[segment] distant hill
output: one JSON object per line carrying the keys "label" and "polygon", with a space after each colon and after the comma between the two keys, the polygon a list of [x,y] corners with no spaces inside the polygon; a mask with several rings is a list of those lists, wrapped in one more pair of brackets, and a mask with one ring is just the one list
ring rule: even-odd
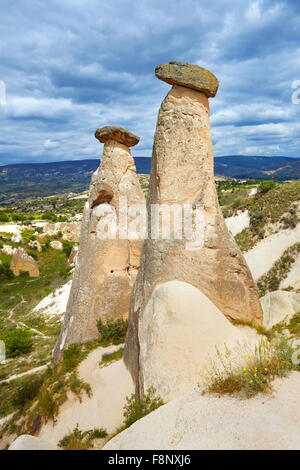
{"label": "distant hill", "polygon": [[224,157],[215,157],[215,173],[225,176],[242,179],[246,178],[261,179],[273,179],[277,180],[300,179],[300,159],[284,157],[271,157],[249,156],[224,156]]}
{"label": "distant hill", "polygon": [[[99,159],[92,160],[66,161],[61,162],[18,164],[0,166],[0,204],[10,204],[16,201],[69,192],[81,192],[87,189],[92,174],[99,165]],[[273,179],[278,180],[295,179],[300,179],[300,159],[294,159],[286,157],[235,156],[215,157],[215,174],[234,178]],[[138,173],[149,174],[151,159],[146,157],[134,157]]]}
{"label": "distant hill", "polygon": [[[81,192],[87,189],[92,175],[99,165],[99,159],[93,159],[91,160],[69,161],[46,163],[13,164],[11,165],[0,166],[0,204],[10,204],[25,199],[29,199],[63,193],[74,192]],[[135,157],[135,161],[138,173],[150,174],[150,158],[139,157]]]}

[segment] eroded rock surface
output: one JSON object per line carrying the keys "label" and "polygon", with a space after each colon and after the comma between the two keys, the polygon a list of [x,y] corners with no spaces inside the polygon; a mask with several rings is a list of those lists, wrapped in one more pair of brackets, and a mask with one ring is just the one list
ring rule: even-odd
{"label": "eroded rock surface", "polygon": [[[119,239],[119,232],[114,236],[114,228],[119,222],[120,197],[125,198],[128,209],[136,204],[145,205],[145,199],[137,176],[133,158],[127,145],[112,139],[105,141],[101,165],[92,177],[89,198],[85,206],[83,217],[79,251],[69,301],[62,331],[54,352],[54,359],[58,358],[62,349],[73,343],[80,343],[95,339],[99,336],[96,323],[99,318],[127,317],[129,308],[129,299],[139,266],[139,262],[142,240],[128,240],[126,233],[123,239]],[[97,138],[102,135],[101,129],[95,133]],[[119,132],[122,136],[125,132],[121,127]],[[128,216],[128,223],[132,220]],[[110,133],[112,137],[116,134]]]}
{"label": "eroded rock surface", "polygon": [[21,248],[19,248],[14,251],[10,266],[11,271],[17,276],[24,272],[28,272],[30,277],[39,277],[40,273],[37,263],[34,258],[27,254],[25,250]]}
{"label": "eroded rock surface", "polygon": [[[218,201],[214,182],[213,153],[210,131],[209,104],[206,94],[189,88],[191,83],[182,81],[183,86],[174,85],[164,100],[159,111],[154,143],[148,202],[148,210],[152,204],[189,204],[193,209],[202,206],[204,221],[203,242],[191,243],[184,235],[182,239],[164,239],[161,235],[156,239],[150,237],[146,239],[143,249],[141,266],[135,286],[129,319],[129,324],[124,359],[134,378],[138,395],[142,394],[145,388],[151,385],[153,364],[145,364],[141,352],[155,341],[155,332],[164,320],[155,314],[155,308],[149,321],[149,304],[158,302],[157,286],[176,280],[195,287],[211,301],[217,309],[231,321],[242,322],[255,321],[260,324],[262,320],[262,311],[254,282],[242,254],[226,226]],[[186,341],[186,348],[191,348],[190,356],[198,364],[202,354],[202,346],[201,339],[206,332],[197,328],[189,315],[190,304],[186,300],[186,313],[181,310],[195,341]],[[175,339],[166,352],[177,366],[177,384],[181,384],[185,371],[180,359],[184,352],[184,346],[179,347]],[[159,384],[158,393],[164,394],[164,385],[168,380],[168,370],[164,367],[170,358],[161,356],[155,366],[160,377],[155,379]],[[192,374],[189,378],[190,385],[197,380],[197,376]],[[182,393],[181,387],[175,384],[174,393]],[[172,320],[176,327],[176,314]],[[203,306],[199,304],[199,315]],[[186,66],[183,65],[182,77]],[[215,337],[211,336],[212,343]]]}

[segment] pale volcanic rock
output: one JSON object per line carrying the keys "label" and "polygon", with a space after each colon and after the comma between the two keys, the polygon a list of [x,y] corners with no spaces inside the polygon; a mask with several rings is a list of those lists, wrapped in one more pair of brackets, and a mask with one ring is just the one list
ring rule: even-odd
{"label": "pale volcanic rock", "polygon": [[12,242],[16,244],[20,244],[24,241],[23,240],[20,234],[14,234],[12,238]]}
{"label": "pale volcanic rock", "polygon": [[275,325],[282,322],[286,322],[292,318],[296,314],[300,312],[300,293],[284,291],[279,290],[277,291],[273,291],[268,293],[260,299],[264,314],[263,321],[263,325],[268,329],[272,328]]}
{"label": "pale volcanic rock", "polygon": [[198,390],[190,392],[164,405],[136,422],[127,429],[118,434],[105,445],[103,450],[113,451],[126,450],[153,450],[254,450],[300,450],[300,417],[299,413],[300,399],[299,389],[300,385],[300,372],[293,372],[288,378],[276,379],[273,383],[274,394],[270,395],[259,394],[251,399],[241,399],[229,396],[220,396],[202,395]]}
{"label": "pale volcanic rock", "polygon": [[38,437],[33,436],[24,434],[17,437],[17,438],[10,446],[8,450],[14,450],[12,451],[21,450],[21,451],[28,450],[36,450],[40,451],[51,450],[59,450],[59,448],[52,443]]}
{"label": "pale volcanic rock", "polygon": [[52,224],[48,223],[43,226],[43,231],[45,235],[54,236],[56,236],[60,231],[62,234],[62,238],[65,240],[72,242],[79,242],[80,238],[80,236],[81,224],[77,222],[59,222]]}
{"label": "pale volcanic rock", "polygon": [[37,263],[31,256],[27,254],[25,250],[21,248],[19,248],[14,251],[13,257],[10,264],[10,268],[13,273],[17,276],[24,272],[28,272],[30,277],[39,277],[40,273]]}
{"label": "pale volcanic rock", "polygon": [[77,262],[78,257],[79,247],[78,245],[74,245],[72,248],[70,255],[68,259],[67,264],[70,266],[75,266]]}
{"label": "pale volcanic rock", "polygon": [[[97,326],[97,319],[104,318],[128,317],[129,301],[132,288],[139,266],[140,253],[143,240],[136,240],[120,239],[113,229],[118,224],[120,196],[125,198],[129,208],[137,203],[145,208],[145,199],[137,176],[133,158],[127,146],[111,137],[125,135],[128,143],[129,133],[119,129],[117,135],[111,130],[109,134],[111,139],[105,142],[101,164],[92,177],[89,197],[84,209],[79,251],[73,278],[73,282],[62,331],[54,352],[54,360],[58,359],[62,349],[73,343],[82,343],[99,337]],[[95,137],[103,139],[103,135],[107,135],[107,127],[102,131],[98,129]],[[129,225],[132,218],[128,217]]]}
{"label": "pale volcanic rock", "polygon": [[29,247],[40,252],[42,251],[42,247],[39,242],[38,240],[30,240],[28,244]]}
{"label": "pale volcanic rock", "polygon": [[[159,356],[156,364],[143,363],[141,353],[142,349],[154,341],[154,334],[162,320],[155,315],[155,310],[149,312],[149,305],[158,302],[158,292],[155,287],[176,280],[197,288],[229,321],[262,323],[262,311],[253,278],[241,252],[227,228],[219,205],[214,181],[213,154],[210,130],[209,105],[206,94],[186,87],[174,85],[161,105],[158,117],[153,150],[148,209],[153,204],[188,204],[192,207],[202,207],[204,222],[203,243],[190,243],[186,238],[178,239],[165,239],[161,236],[156,239],[150,237],[146,239],[143,247],[141,267],[135,284],[129,318],[129,325],[124,355],[125,362],[133,376],[139,397],[152,382],[152,370],[155,366],[157,373],[155,383],[160,384],[157,391],[163,395],[168,383],[168,373],[164,365],[171,358]],[[191,348],[190,360],[198,363],[203,354],[201,342],[197,342],[199,334],[189,313],[189,303],[187,300],[185,317],[195,341],[187,341],[186,348]],[[199,376],[191,374],[186,382],[184,367],[177,366],[177,381],[174,385],[173,396],[183,392],[180,382],[190,383],[197,382]],[[181,364],[180,358],[184,353],[183,344],[180,348],[174,339],[173,348],[170,342],[168,350],[174,364]],[[201,315],[205,304],[199,302],[199,315]],[[214,342],[213,334],[209,341]]]}
{"label": "pale volcanic rock", "polygon": [[8,256],[12,256],[16,250],[16,248],[11,247],[13,246],[7,245],[3,245],[3,247],[1,251]]}
{"label": "pale volcanic rock", "polygon": [[50,242],[50,246],[51,248],[56,250],[61,251],[63,250],[63,246],[61,242],[57,240],[54,240]]}

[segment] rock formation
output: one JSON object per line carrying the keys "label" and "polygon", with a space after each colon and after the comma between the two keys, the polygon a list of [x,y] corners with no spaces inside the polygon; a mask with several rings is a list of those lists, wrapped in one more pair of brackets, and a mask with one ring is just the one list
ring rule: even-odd
{"label": "rock formation", "polygon": [[30,277],[39,277],[40,273],[37,263],[31,256],[27,254],[25,250],[20,248],[14,250],[12,261],[11,259],[10,267],[11,271],[17,276],[24,272],[28,272]]}
{"label": "rock formation", "polygon": [[[146,388],[153,386],[162,397],[169,399],[198,383],[203,353],[203,343],[205,353],[214,350],[215,344],[230,343],[240,335],[240,329],[233,327],[232,322],[262,322],[262,312],[253,279],[240,251],[226,226],[218,201],[214,182],[213,153],[210,131],[209,108],[208,97],[213,97],[217,93],[218,81],[214,75],[199,66],[175,62],[157,67],[156,77],[174,85],[163,102],[159,112],[154,142],[148,202],[148,237],[145,241],[142,254],[140,270],[135,284],[130,312],[124,359],[135,381],[138,396],[142,395]],[[156,239],[152,235],[151,210],[152,204],[167,204],[190,205],[193,211],[202,207],[204,221],[203,242],[191,242],[185,235],[181,238],[166,239],[160,234]],[[213,329],[208,315],[214,315]],[[206,330],[205,315],[209,326]]]}
{"label": "rock formation", "polygon": [[[89,197],[84,210],[81,234],[81,241],[69,301],[62,331],[57,343],[54,353],[54,360],[58,359],[62,349],[73,343],[80,343],[98,338],[98,332],[96,323],[99,318],[127,317],[132,286],[135,280],[139,265],[142,240],[128,240],[127,235],[121,239],[118,232],[114,238],[114,228],[119,222],[120,198],[126,198],[128,210],[135,204],[145,206],[145,199],[136,172],[134,161],[128,146],[136,145],[139,141],[138,137],[122,128],[109,126],[97,130],[95,136],[99,141],[105,143],[101,165],[92,177]],[[106,226],[110,232],[105,239],[103,230]]]}
{"label": "rock formation", "polygon": [[62,237],[64,241],[65,240],[72,242],[79,242],[80,238],[80,230],[81,224],[77,222],[58,222],[53,224],[49,223],[44,225],[43,230],[43,235],[55,236],[56,235],[60,232],[62,233]]}
{"label": "rock formation", "polygon": [[51,248],[56,250],[61,251],[63,250],[63,245],[60,241],[56,240],[54,240],[50,242],[50,246]]}

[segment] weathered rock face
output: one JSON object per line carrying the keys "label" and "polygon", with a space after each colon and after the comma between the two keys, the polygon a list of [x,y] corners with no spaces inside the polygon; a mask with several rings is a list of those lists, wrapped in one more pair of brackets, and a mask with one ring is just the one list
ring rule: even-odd
{"label": "weathered rock face", "polygon": [[290,320],[294,315],[300,311],[300,293],[284,291],[279,290],[268,293],[260,299],[263,310],[263,325],[268,329],[279,323]]}
{"label": "weathered rock face", "polygon": [[[202,352],[201,339],[204,333],[195,327],[195,323],[189,313],[190,303],[186,298],[186,313],[181,309],[170,308],[168,318],[163,312],[158,316],[150,306],[159,303],[157,286],[167,286],[170,281],[177,280],[195,287],[229,320],[245,322],[253,320],[260,324],[262,320],[262,312],[254,282],[242,255],[226,225],[219,206],[214,182],[213,153],[210,131],[209,106],[206,94],[189,88],[190,84],[187,80],[184,87],[175,85],[164,100],[159,112],[154,143],[148,202],[148,223],[150,205],[155,204],[190,204],[193,208],[202,204],[204,221],[203,243],[190,244],[186,238],[172,240],[147,238],[144,244],[140,269],[134,290],[129,318],[129,326],[126,343],[124,359],[132,374],[137,388],[137,392],[140,396],[145,388],[155,384],[158,392],[164,396],[169,369],[168,363],[171,356],[173,364],[178,364],[178,368],[172,372],[179,385],[182,379],[187,387],[198,382],[197,374],[190,374],[187,380],[181,358],[186,355],[185,348],[189,349],[189,360],[199,363]],[[173,329],[176,329],[176,318],[180,315],[185,315],[185,331],[190,330],[194,340],[189,339],[179,347],[175,339],[172,345],[168,342],[167,357],[156,357],[156,363],[143,360],[143,351],[155,343],[155,332],[168,325],[166,332],[171,338]],[[206,301],[199,304],[199,314],[210,314],[205,305]],[[183,391],[174,383],[173,395]],[[215,338],[211,330],[209,339],[213,345]],[[148,229],[151,235],[150,222]]]}
{"label": "weathered rock face", "polygon": [[39,277],[40,274],[38,266],[35,260],[31,256],[27,254],[25,250],[21,248],[14,250],[13,257],[11,261],[10,268],[13,273],[17,276],[24,272],[28,272],[31,277]]}
{"label": "weathered rock face", "polygon": [[[78,259],[74,274],[72,287],[62,332],[55,349],[54,359],[58,358],[62,349],[73,343],[79,343],[91,340],[98,337],[96,322],[99,318],[127,317],[129,308],[129,300],[132,288],[139,266],[139,262],[142,240],[133,240],[112,238],[113,227],[118,222],[120,197],[127,198],[127,204],[128,208],[135,204],[145,205],[145,199],[136,172],[135,165],[128,146],[111,139],[105,142],[101,165],[93,175],[90,190],[90,194],[84,210]],[[111,232],[107,239],[103,238],[103,229],[107,226]],[[101,130],[96,130],[96,136],[102,135]],[[123,134],[124,130],[120,128],[119,134]]]}
{"label": "weathered rock face", "polygon": [[56,222],[58,223],[51,224],[47,224],[43,227],[43,231],[45,235],[53,236],[59,234],[57,233],[62,232],[62,238],[65,240],[72,242],[79,242],[80,238],[80,236],[81,224],[77,222]]}
{"label": "weathered rock face", "polygon": [[79,248],[78,245],[74,245],[72,248],[70,255],[67,262],[68,266],[75,266],[77,262]]}

